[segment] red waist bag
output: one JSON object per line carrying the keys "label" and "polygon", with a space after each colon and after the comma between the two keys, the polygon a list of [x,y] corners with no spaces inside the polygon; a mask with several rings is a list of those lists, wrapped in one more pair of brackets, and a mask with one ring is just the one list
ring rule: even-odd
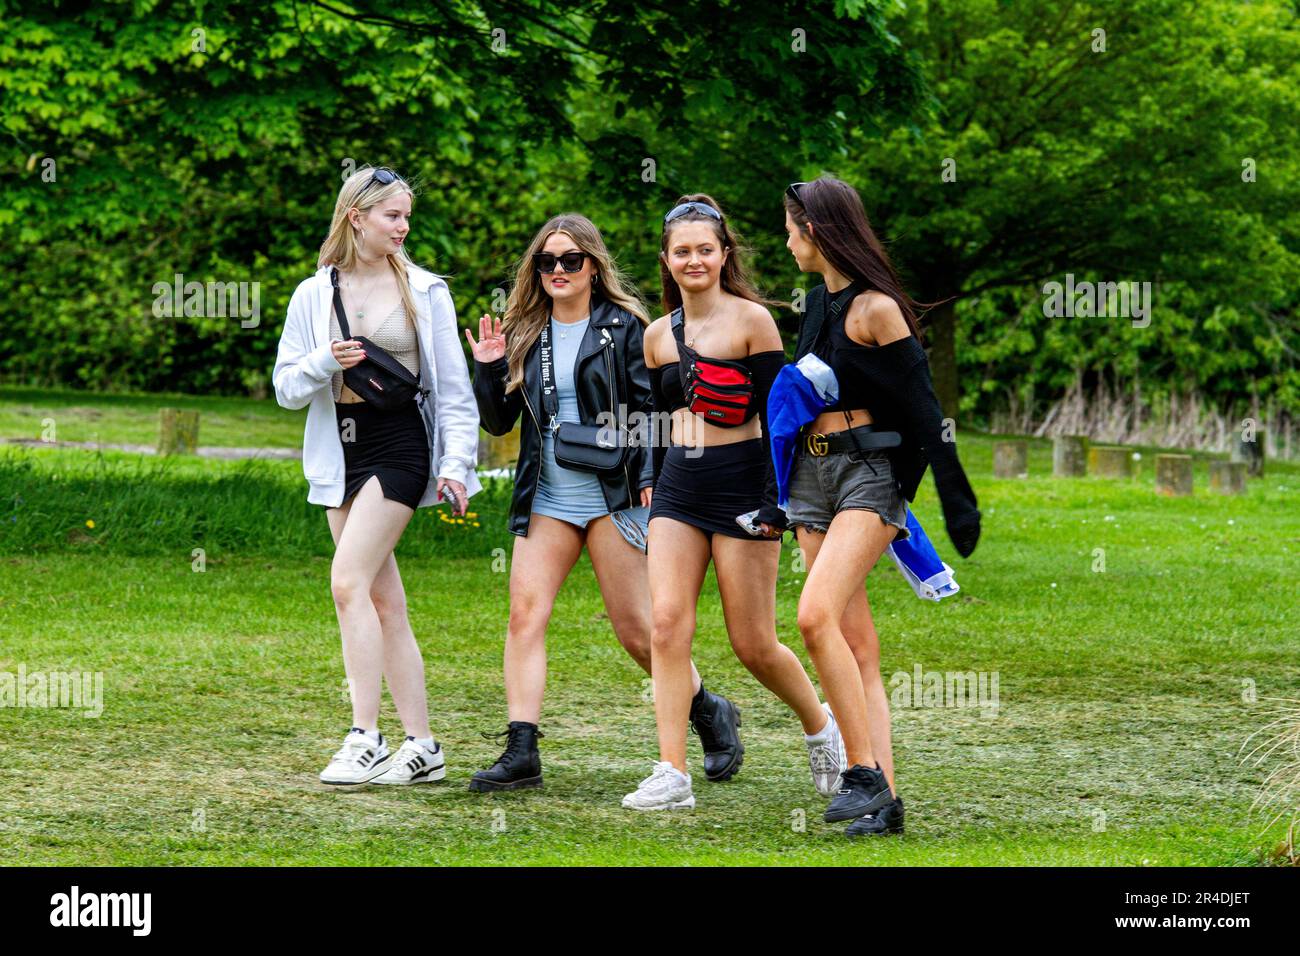
{"label": "red waist bag", "polygon": [[741,425],[746,421],[755,398],[752,379],[748,367],[742,362],[702,357],[685,345],[681,309],[673,313],[671,324],[681,354],[687,356],[690,362],[683,380],[683,390],[689,410],[716,425],[727,427]]}

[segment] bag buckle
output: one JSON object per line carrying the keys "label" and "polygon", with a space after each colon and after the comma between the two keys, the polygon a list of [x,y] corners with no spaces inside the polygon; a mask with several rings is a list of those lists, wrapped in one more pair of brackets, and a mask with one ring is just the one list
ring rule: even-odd
{"label": "bag buckle", "polygon": [[827,455],[829,447],[826,434],[812,433],[807,436],[805,440],[805,446],[808,454],[815,457],[821,457]]}

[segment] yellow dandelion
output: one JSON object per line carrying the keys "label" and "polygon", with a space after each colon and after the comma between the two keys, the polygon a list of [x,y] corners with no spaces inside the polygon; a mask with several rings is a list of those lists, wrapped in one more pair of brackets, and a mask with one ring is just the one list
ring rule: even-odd
{"label": "yellow dandelion", "polygon": [[96,526],[93,520],[88,519],[85,523],[87,528],[92,529]]}

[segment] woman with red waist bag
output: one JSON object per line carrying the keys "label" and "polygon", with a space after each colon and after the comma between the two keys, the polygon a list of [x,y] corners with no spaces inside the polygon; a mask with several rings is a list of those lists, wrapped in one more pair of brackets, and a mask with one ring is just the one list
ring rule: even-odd
{"label": "woman with red waist bag", "polygon": [[802,271],[821,273],[825,283],[809,292],[795,360],[812,351],[832,368],[839,386],[839,400],[808,425],[794,460],[787,516],[805,556],[808,572],[799,603],[798,626],[840,726],[850,766],[825,813],[825,822],[854,821],[845,831],[849,837],[903,832],[903,801],[895,795],[888,701],[880,674],[878,638],[863,584],[868,573],[894,537],[907,538],[905,500],[912,500],[927,465],[932,466],[950,537],[963,558],[973,552],[981,528],[976,499],[956,454],[955,442],[947,441],[911,302],[870,226],[858,192],[841,180],[825,177],[788,187],[785,199],[787,245]]}
{"label": "woman with red waist bag", "polygon": [[[683,196],[664,219],[660,269],[665,303],[672,311],[646,329],[645,358],[650,371],[656,426],[665,413],[671,416],[671,447],[656,427],[648,551],[652,614],[652,663],[660,756],[653,773],[622,801],[625,807],[641,810],[694,807],[694,797],[685,765],[687,723],[692,710],[690,658],[698,600],[709,562],[713,561],[732,648],[754,676],[794,710],[803,725],[816,787],[822,793],[832,793],[842,769],[842,747],[833,717],[825,709],[796,655],[776,640],[775,589],[784,516],[778,505],[765,421],[768,390],[786,359],[777,327],[737,260],[736,242],[715,202],[706,195]],[[740,766],[744,748],[734,754],[732,766],[705,766],[710,780],[725,779]],[[740,711],[728,702],[727,713],[715,716],[740,725]]]}

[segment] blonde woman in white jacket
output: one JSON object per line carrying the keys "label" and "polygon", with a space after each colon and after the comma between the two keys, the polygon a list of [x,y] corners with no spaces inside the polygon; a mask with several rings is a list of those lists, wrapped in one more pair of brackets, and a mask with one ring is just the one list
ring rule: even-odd
{"label": "blonde woman in white jacket", "polygon": [[[321,246],[317,273],[299,284],[290,302],[273,375],[277,401],[288,409],[308,408],[303,457],[310,502],[324,506],[336,548],[330,579],[352,704],[352,728],[319,779],[328,784],[435,782],[445,777],[445,757],[430,731],[422,656],[409,622],[405,594],[393,551],[416,508],[451,501],[457,514],[466,512],[468,497],[481,489],[475,473],[479,420],[450,295],[444,280],[414,265],[405,250],[413,196],[410,186],[390,169],[363,167],[345,181],[338,196],[328,237]],[[336,280],[350,332],[371,339],[414,373],[427,394],[391,411],[368,404],[342,382],[342,372],[366,358],[359,341],[343,338],[332,302]],[[386,679],[405,731],[406,740],[394,755],[377,729],[382,678]]]}

